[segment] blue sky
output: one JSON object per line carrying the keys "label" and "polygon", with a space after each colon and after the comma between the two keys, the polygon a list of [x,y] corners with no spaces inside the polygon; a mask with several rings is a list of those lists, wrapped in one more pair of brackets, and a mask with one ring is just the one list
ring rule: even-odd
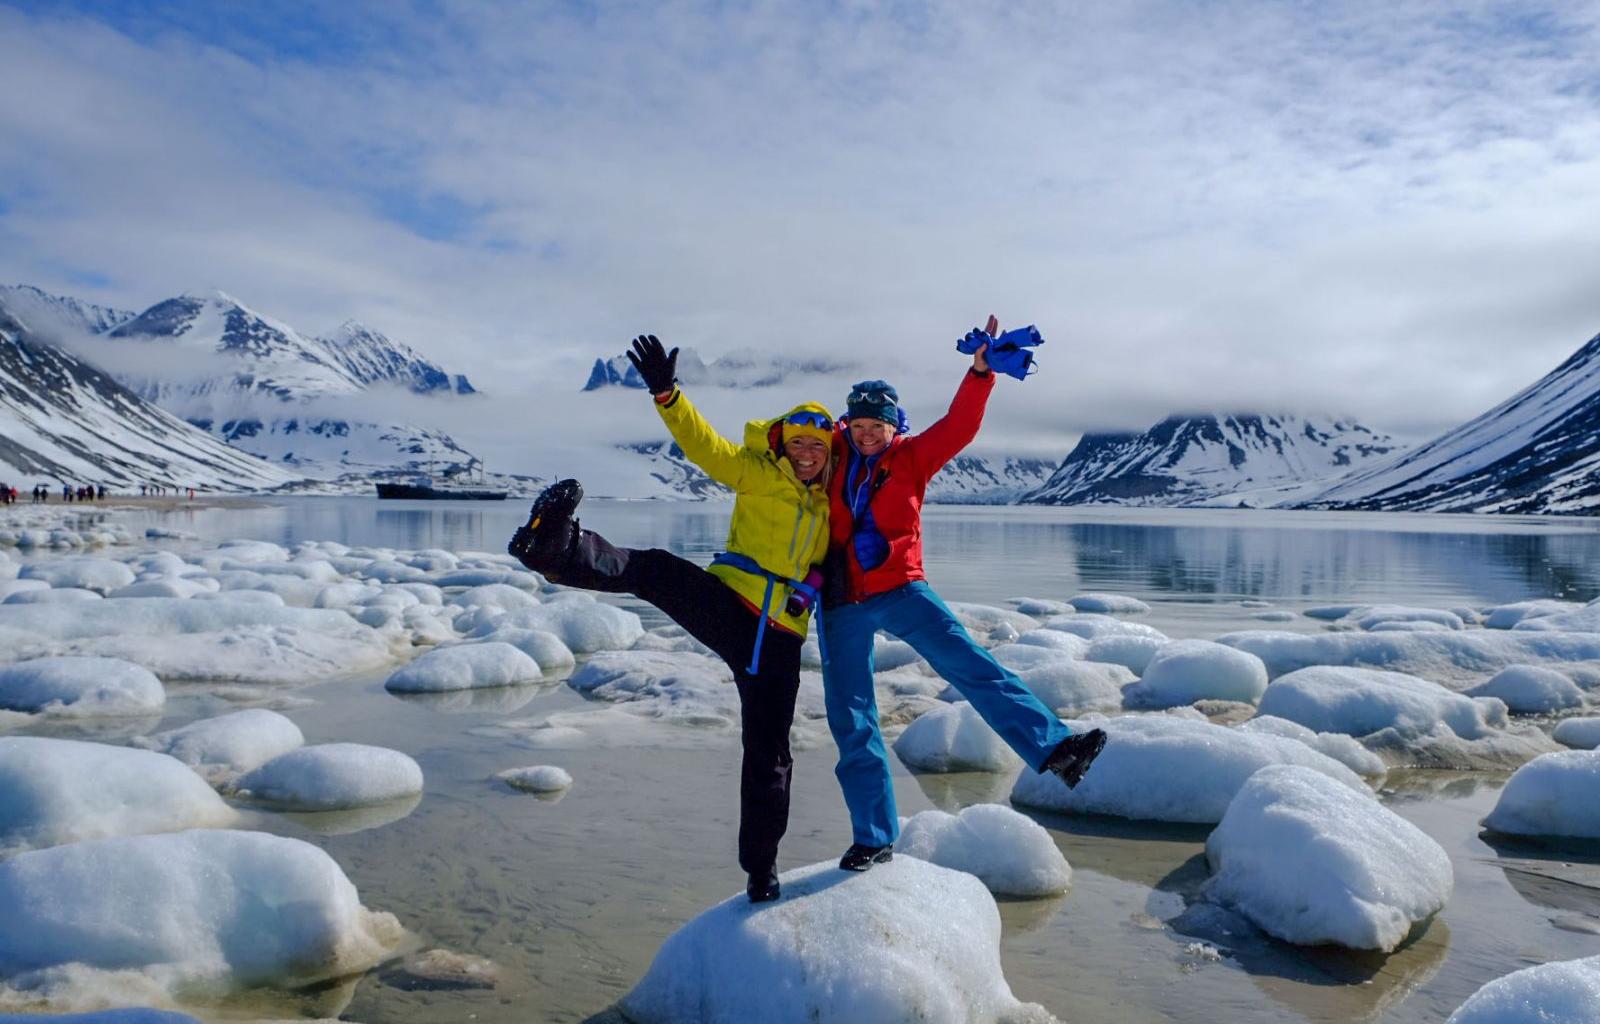
{"label": "blue sky", "polygon": [[985,444],[1055,450],[1079,430],[1144,426],[1174,409],[1347,410],[1380,427],[1419,434],[1460,423],[1547,371],[1600,327],[1600,7],[1593,3],[898,3],[894,4],[0,3],[0,56],[15,87],[0,96],[0,278],[136,309],[187,290],[217,287],[310,332],[356,316],[523,404],[582,380],[588,363],[645,329],[713,356],[740,348],[864,356],[933,414],[951,386],[954,338],[990,312],[1044,329],[1043,373],[997,401]]}

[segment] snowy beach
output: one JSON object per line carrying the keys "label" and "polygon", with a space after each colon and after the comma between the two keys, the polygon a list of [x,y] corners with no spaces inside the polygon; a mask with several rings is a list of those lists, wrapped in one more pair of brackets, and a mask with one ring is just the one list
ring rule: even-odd
{"label": "snowy beach", "polygon": [[[1591,521],[1333,514],[943,509],[929,512],[929,572],[977,635],[1067,719],[1110,720],[1111,746],[1077,791],[1019,770],[916,661],[882,638],[877,683],[907,829],[895,869],[838,881],[829,865],[849,840],[814,660],[801,682],[792,823],[781,852],[788,917],[761,923],[736,894],[737,705],[722,667],[638,601],[599,602],[549,586],[499,553],[521,511],[325,498],[111,511],[13,506],[0,521],[0,775],[0,902],[31,915],[56,876],[93,878],[113,862],[150,891],[144,907],[79,884],[63,914],[0,941],[0,1009],[29,1012],[155,1004],[207,1018],[331,1016],[373,1021],[670,1020],[683,999],[722,999],[735,1015],[740,985],[793,986],[808,953],[771,936],[825,928],[835,958],[870,963],[871,942],[848,934],[872,914],[902,933],[881,965],[843,976],[821,1018],[848,1019],[892,987],[904,1011],[941,1019],[1163,1020],[1194,1013],[1243,1021],[1444,1020],[1489,982],[1529,966],[1600,956],[1600,795],[1587,722],[1600,713],[1599,534]],[[628,544],[665,546],[703,562],[722,540],[727,508],[595,501],[584,517]],[[651,979],[689,977],[697,940],[728,959],[696,992]],[[245,907],[307,890],[323,894],[291,924]],[[133,944],[112,942],[107,922],[132,912],[168,926]],[[236,936],[274,934],[274,954]],[[1589,967],[1551,975],[1581,987]]]}

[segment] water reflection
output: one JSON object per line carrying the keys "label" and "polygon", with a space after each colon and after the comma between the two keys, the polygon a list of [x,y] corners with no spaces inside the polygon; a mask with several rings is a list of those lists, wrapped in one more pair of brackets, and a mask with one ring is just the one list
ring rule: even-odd
{"label": "water reflection", "polygon": [[463,713],[512,712],[524,707],[540,694],[551,688],[559,679],[538,684],[419,693],[405,693],[386,691],[390,697],[437,712],[450,714]]}
{"label": "water reflection", "polygon": [[421,793],[408,797],[383,803],[347,809],[309,812],[303,811],[290,811],[280,812],[282,818],[295,823],[310,832],[323,836],[335,836],[348,835],[385,826],[405,818],[413,812],[422,800]]}

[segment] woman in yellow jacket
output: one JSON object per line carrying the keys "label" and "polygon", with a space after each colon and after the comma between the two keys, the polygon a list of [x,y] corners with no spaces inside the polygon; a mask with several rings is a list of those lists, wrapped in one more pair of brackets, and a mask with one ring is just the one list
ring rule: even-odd
{"label": "woman in yellow jacket", "polygon": [[833,421],[826,407],[808,402],[775,419],[748,423],[742,447],[718,435],[675,385],[676,348],[669,353],[653,335],[636,339],[629,357],[654,397],[659,414],[686,457],[736,494],[726,550],[706,570],[663,549],[619,549],[592,531],[581,529],[573,515],[583,493],[577,480],[560,480],[537,498],[528,524],[517,531],[508,548],[522,563],[557,583],[599,591],[632,593],[658,607],[731,666],[740,698],[743,748],[738,862],[748,875],[747,893],[754,903],[778,898],[776,854],[787,825],[792,761],[788,741],[799,682],[801,649],[821,578],[820,567],[828,548],[828,497]]}

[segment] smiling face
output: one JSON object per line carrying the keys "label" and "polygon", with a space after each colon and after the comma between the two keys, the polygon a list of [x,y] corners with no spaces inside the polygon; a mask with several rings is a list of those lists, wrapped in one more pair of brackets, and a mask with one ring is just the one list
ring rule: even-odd
{"label": "smiling face", "polygon": [[886,448],[894,435],[895,428],[885,421],[869,417],[857,417],[849,420],[849,428],[854,445],[861,454],[868,456],[874,455]]}
{"label": "smiling face", "polygon": [[783,443],[784,453],[791,463],[797,478],[808,483],[817,478],[826,466],[830,455],[830,450],[827,444],[814,437],[801,435],[791,438]]}

